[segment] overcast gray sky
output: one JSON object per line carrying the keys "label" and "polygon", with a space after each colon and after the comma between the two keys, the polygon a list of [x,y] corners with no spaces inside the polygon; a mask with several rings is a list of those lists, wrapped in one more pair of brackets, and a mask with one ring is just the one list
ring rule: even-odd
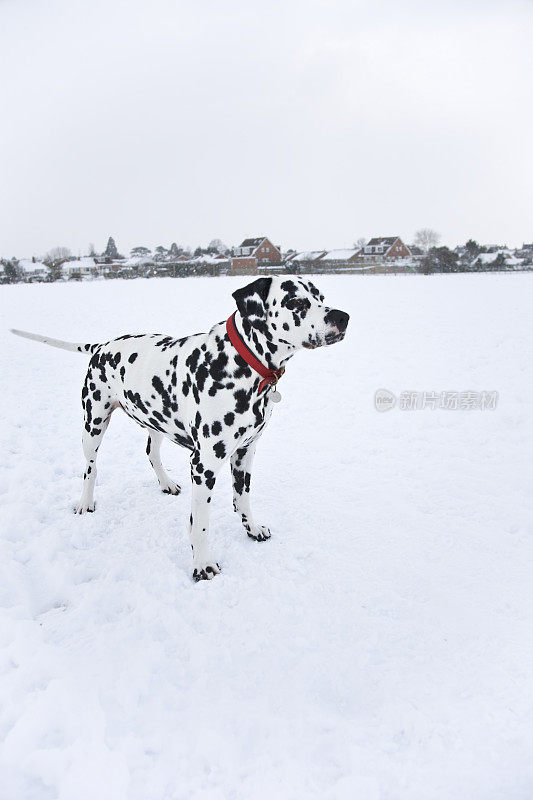
{"label": "overcast gray sky", "polygon": [[362,236],[401,234],[408,242],[419,227],[434,227],[451,246],[471,236],[483,242],[516,244],[533,239],[533,47],[533,4],[530,0],[396,1],[320,0],[297,1],[211,0],[0,0],[0,256],[41,254],[56,244],[84,253],[90,241],[101,251],[112,234],[123,252],[136,245],[205,244],[217,236],[231,246],[246,236],[267,235],[285,248],[343,247]]}

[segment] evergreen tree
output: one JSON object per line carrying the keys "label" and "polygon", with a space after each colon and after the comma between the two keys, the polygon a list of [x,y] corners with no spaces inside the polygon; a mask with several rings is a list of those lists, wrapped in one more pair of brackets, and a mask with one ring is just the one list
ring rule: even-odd
{"label": "evergreen tree", "polygon": [[495,259],[488,267],[492,270],[500,270],[505,268],[505,258],[503,253],[498,253]]}
{"label": "evergreen tree", "polygon": [[435,270],[435,266],[434,261],[429,252],[422,260],[420,263],[420,271],[425,275],[433,274]]}
{"label": "evergreen tree", "polygon": [[478,243],[474,239],[470,239],[465,243],[465,248],[466,252],[471,259],[475,260],[481,252],[481,249]]}
{"label": "evergreen tree", "polygon": [[53,282],[57,281],[61,279],[63,275],[62,268],[64,261],[58,260],[47,263],[47,267],[49,271],[47,277],[48,281]]}
{"label": "evergreen tree", "polygon": [[23,272],[16,257],[13,257],[11,260],[1,261],[4,266],[4,282],[9,283],[15,283],[23,281]]}
{"label": "evergreen tree", "polygon": [[103,254],[104,257],[113,259],[119,257],[119,255],[114,239],[111,237],[109,237],[106,249]]}
{"label": "evergreen tree", "polygon": [[421,271],[425,274],[430,274],[434,272],[448,273],[459,271],[458,259],[457,254],[452,251],[445,246],[442,247],[431,247],[421,263]]}

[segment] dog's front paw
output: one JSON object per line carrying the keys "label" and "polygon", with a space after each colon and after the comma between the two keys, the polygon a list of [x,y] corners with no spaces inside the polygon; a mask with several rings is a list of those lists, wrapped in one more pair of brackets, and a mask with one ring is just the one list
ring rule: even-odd
{"label": "dog's front paw", "polygon": [[248,536],[256,541],[266,541],[271,537],[271,533],[269,528],[265,526],[261,526],[257,525],[251,526],[245,523],[245,528]]}
{"label": "dog's front paw", "polygon": [[93,513],[95,509],[95,505],[94,500],[91,504],[84,501],[80,501],[74,509],[74,513],[76,514]]}
{"label": "dog's front paw", "polygon": [[167,494],[178,495],[181,493],[181,487],[173,481],[169,479],[168,481],[163,484],[160,484],[162,492]]}
{"label": "dog's front paw", "polygon": [[269,527],[257,525],[249,520],[246,514],[241,515],[242,524],[246,531],[248,536],[256,541],[265,541],[272,537]]}
{"label": "dog's front paw", "polygon": [[221,572],[221,569],[218,563],[207,563],[202,567],[198,567],[194,569],[193,575],[193,579],[197,582],[204,580],[210,580],[217,574]]}

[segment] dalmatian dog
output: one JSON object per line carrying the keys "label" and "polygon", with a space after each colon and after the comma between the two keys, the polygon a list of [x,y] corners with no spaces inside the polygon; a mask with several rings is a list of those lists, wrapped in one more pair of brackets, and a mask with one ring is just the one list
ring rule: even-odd
{"label": "dalmatian dog", "polygon": [[280,397],[276,385],[291,357],[302,348],[312,349],[344,339],[349,319],[348,313],[325,306],[323,296],[313,284],[298,277],[260,277],[232,294],[238,308],[229,320],[215,324],[208,333],[200,333],[182,338],[160,334],[127,334],[101,344],[75,344],[13,329],[15,334],[60,348],[91,354],[82,394],[84,425],[82,444],[86,461],[81,498],[75,510],[79,514],[93,512],[97,454],[114,409],[120,408],[148,432],[146,452],[163,492],[178,495],[181,489],[165,472],[159,455],[164,437],[190,450],[192,493],[190,532],[195,580],[209,580],[221,571],[211,556],[208,543],[210,505],[218,473],[226,462],[230,461],[233,483],[234,509],[240,516],[247,535],[258,542],[270,538],[270,529],[256,523],[250,505],[250,491],[252,464],[257,442],[271,415],[273,405]]}

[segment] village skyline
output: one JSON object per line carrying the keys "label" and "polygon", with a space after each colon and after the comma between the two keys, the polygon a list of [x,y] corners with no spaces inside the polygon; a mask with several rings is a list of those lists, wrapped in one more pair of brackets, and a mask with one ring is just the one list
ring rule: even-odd
{"label": "village skyline", "polygon": [[471,239],[453,249],[439,245],[440,238],[437,232],[427,228],[417,231],[414,243],[408,245],[398,236],[361,238],[350,247],[299,251],[291,248],[284,250],[266,236],[244,238],[238,246],[228,247],[219,239],[213,239],[206,248],[198,247],[193,251],[184,249],[174,242],[168,248],[160,244],[153,250],[145,246],[135,246],[127,256],[120,252],[113,237],[109,237],[104,252],[97,253],[93,244],[89,245],[89,255],[76,256],[66,247],[54,247],[43,257],[0,259],[0,283],[28,283],[70,280],[91,280],[99,278],[187,277],[231,275],[236,276],[282,273],[289,274],[391,274],[508,271],[533,270],[533,242],[514,249],[495,244],[485,245]]}
{"label": "village skyline", "polygon": [[[32,251],[21,247],[17,252],[0,251],[0,260],[21,259],[33,259],[45,262],[48,255],[56,251],[63,251],[68,257],[77,258],[88,256],[101,256],[105,251],[111,238],[117,245],[117,253],[126,257],[131,256],[134,251],[143,250],[156,255],[158,251],[176,252],[196,255],[214,250],[231,254],[240,246],[226,237],[205,237],[205,243],[185,244],[182,237],[168,236],[162,240],[154,242],[142,237],[125,242],[118,236],[111,236],[107,234],[103,239],[105,246],[97,238],[77,247],[69,245],[67,236],[60,241],[56,241],[45,248],[38,248]],[[533,240],[533,236],[523,236],[516,241],[501,240],[494,236],[491,241],[485,241],[473,233],[458,241],[452,241],[442,236],[440,232],[432,228],[418,228],[408,237],[393,231],[393,238],[399,237],[416,256],[418,247],[422,252],[425,248],[423,241],[418,240],[422,231],[430,236],[429,246],[445,246],[452,250],[459,248],[470,240],[478,242],[481,247],[489,250],[498,249],[521,250]],[[335,242],[324,242],[310,246],[300,246],[293,242],[281,243],[276,236],[268,236],[269,240],[274,243],[281,253],[326,252],[333,250],[360,248],[378,235],[383,237],[382,233],[373,233],[369,236],[359,235]],[[241,243],[247,237],[240,237],[237,241]]]}

